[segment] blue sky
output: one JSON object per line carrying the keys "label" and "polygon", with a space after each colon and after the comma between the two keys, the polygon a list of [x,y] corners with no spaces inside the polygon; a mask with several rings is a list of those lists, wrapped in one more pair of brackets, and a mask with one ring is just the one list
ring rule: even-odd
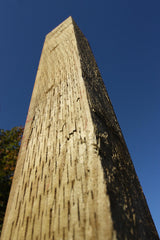
{"label": "blue sky", "polygon": [[130,1],[124,0],[101,0],[97,1],[93,0],[83,0],[79,1],[65,0],[1,0],[0,3],[0,106],[0,128],[6,129],[10,129],[15,126],[24,125],[28,109],[33,86],[44,40],[46,34],[71,15],[87,38],[91,46],[117,116],[145,195],[153,218],[160,235],[160,193],[159,189],[160,179],[160,90],[160,0],[149,1],[139,0]]}

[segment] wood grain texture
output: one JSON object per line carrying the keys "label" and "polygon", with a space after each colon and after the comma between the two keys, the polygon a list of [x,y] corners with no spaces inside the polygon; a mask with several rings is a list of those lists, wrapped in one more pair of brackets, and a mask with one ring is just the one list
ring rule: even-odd
{"label": "wood grain texture", "polygon": [[70,16],[68,19],[46,36],[29,109],[23,137],[5,217],[1,240],[81,240],[152,239],[158,239],[158,237],[131,160],[111,104],[90,48],[87,41]]}

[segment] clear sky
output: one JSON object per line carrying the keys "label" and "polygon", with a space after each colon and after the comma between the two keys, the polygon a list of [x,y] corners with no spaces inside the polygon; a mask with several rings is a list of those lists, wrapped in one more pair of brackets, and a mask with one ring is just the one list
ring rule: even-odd
{"label": "clear sky", "polygon": [[31,95],[45,35],[71,15],[87,38],[91,46],[117,116],[145,195],[153,218],[160,235],[160,145],[160,0],[120,0],[79,0],[81,1],[72,0],[0,0],[0,108],[0,128],[6,129],[10,129],[15,126],[24,125],[29,105]]}

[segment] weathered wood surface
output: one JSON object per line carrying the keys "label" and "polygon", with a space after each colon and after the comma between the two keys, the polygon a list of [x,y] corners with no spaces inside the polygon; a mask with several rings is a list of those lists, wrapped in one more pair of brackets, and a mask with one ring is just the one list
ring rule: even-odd
{"label": "weathered wood surface", "polygon": [[103,240],[114,240],[119,239],[124,240],[147,239],[154,240],[159,239],[131,160],[119,126],[92,53],[87,41],[79,29],[70,17],[50,33],[46,37],[40,61],[34,88],[29,109],[13,182],[6,213],[1,240]]}

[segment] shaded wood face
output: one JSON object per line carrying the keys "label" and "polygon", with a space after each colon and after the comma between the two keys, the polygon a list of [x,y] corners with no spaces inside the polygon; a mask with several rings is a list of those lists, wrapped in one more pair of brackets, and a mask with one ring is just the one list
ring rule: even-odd
{"label": "shaded wood face", "polygon": [[93,55],[86,39],[74,22],[71,17],[46,36],[28,113],[22,142],[9,200],[4,223],[1,240],[85,240],[144,239],[158,239],[158,237],[143,194],[118,123]]}

